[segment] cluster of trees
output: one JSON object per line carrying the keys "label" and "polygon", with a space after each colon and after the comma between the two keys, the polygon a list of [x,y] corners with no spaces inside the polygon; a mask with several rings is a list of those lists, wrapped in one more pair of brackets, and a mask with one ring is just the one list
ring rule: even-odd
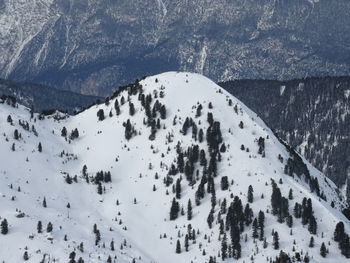
{"label": "cluster of trees", "polygon": [[346,258],[350,258],[350,238],[348,234],[346,233],[345,232],[344,223],[342,222],[338,222],[335,229],[334,234],[334,241],[336,241],[341,252]]}
{"label": "cluster of trees", "polygon": [[303,225],[308,225],[308,229],[311,234],[317,234],[317,222],[313,212],[312,203],[311,198],[307,199],[304,197],[302,201],[302,205],[297,202],[296,201],[294,208],[294,216],[297,218],[301,218],[301,221]]}

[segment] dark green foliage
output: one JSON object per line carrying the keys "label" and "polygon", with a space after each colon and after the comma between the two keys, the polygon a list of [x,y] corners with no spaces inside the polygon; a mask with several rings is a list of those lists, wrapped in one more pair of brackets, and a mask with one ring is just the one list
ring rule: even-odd
{"label": "dark green foliage", "polygon": [[227,176],[223,176],[221,179],[221,190],[227,190],[229,187],[228,177]]}
{"label": "dark green foliage", "polygon": [[249,184],[247,198],[249,203],[253,203],[253,194],[254,190],[253,192],[253,187],[250,185]]}
{"label": "dark green foliage", "polygon": [[97,116],[99,121],[103,121],[105,119],[104,110],[103,109],[99,109],[97,113]]}
{"label": "dark green foliage", "polygon": [[278,250],[279,248],[279,236],[277,231],[275,231],[273,235],[273,246],[275,250]]}
{"label": "dark green foliage", "polygon": [[8,234],[9,231],[8,222],[6,218],[2,220],[0,225],[1,229],[1,234],[5,235]]}
{"label": "dark green foliage", "polygon": [[190,220],[191,220],[193,215],[192,212],[192,204],[190,199],[188,200],[187,211],[187,219]]}
{"label": "dark green foliage", "polygon": [[323,241],[320,248],[320,255],[325,258],[327,254],[327,249]]}
{"label": "dark green foliage", "polygon": [[46,230],[48,233],[52,232],[53,228],[53,226],[51,222],[49,222],[47,226]]}
{"label": "dark green foliage", "polygon": [[179,240],[177,240],[176,246],[176,250],[175,250],[177,254],[180,254],[181,252],[181,245]]}
{"label": "dark green foliage", "polygon": [[178,202],[177,202],[175,198],[173,198],[171,207],[170,212],[170,220],[175,220],[178,216],[179,210],[180,212],[180,207]]}

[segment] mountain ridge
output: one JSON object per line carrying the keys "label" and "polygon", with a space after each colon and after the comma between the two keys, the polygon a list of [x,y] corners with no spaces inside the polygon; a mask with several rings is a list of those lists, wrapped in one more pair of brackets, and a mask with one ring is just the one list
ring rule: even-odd
{"label": "mountain ridge", "polygon": [[[13,258],[19,261],[26,251],[30,262],[75,259],[81,258],[88,262],[106,262],[111,255],[110,262],[214,262],[231,261],[234,256],[238,262],[249,261],[252,256],[255,261],[276,260],[282,250],[291,258],[308,258],[320,263],[330,260],[346,261],[333,238],[334,226],[340,221],[344,222],[346,233],[350,230],[349,223],[340,210],[347,205],[341,200],[335,184],[299,156],[295,155],[282,145],[260,118],[242,103],[208,79],[197,74],[170,72],[137,81],[119,90],[103,104],[95,105],[74,116],[64,117],[31,115],[28,109],[0,103],[0,115],[4,136],[0,143],[0,154],[5,157],[5,166],[0,169],[0,190],[4,208],[0,216],[9,222],[9,233],[0,236],[5,245],[0,259],[10,263]],[[257,230],[262,239],[254,236],[254,220],[263,215],[264,219]],[[324,258],[319,251],[323,242],[329,249]],[[40,220],[44,226],[42,232],[38,233],[36,224]],[[311,235],[314,237],[314,248],[307,249]],[[277,250],[274,231],[280,234]],[[35,127],[26,130],[26,121]],[[188,209],[189,199],[192,203],[191,214]],[[303,216],[298,217],[299,203]],[[45,225],[52,222],[52,230]],[[296,218],[293,210],[296,205]],[[24,217],[16,216],[23,213]]]}

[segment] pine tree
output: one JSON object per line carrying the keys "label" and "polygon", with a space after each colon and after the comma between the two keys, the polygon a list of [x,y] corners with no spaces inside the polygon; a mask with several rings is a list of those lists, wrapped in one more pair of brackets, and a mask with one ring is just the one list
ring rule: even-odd
{"label": "pine tree", "polygon": [[184,244],[186,252],[190,251],[189,250],[189,237],[187,233],[185,236],[185,243]]}
{"label": "pine tree", "polygon": [[29,259],[28,253],[26,250],[23,255],[23,259],[24,261],[28,261]]}
{"label": "pine tree", "polygon": [[99,109],[97,113],[97,116],[99,121],[103,121],[105,118],[104,114],[104,110],[103,109]]}
{"label": "pine tree", "polygon": [[320,254],[324,259],[326,257],[327,253],[327,249],[323,241],[320,248]]}
{"label": "pine tree", "polygon": [[309,244],[309,247],[312,248],[314,247],[314,238],[315,237],[311,236]]}
{"label": "pine tree", "polygon": [[175,220],[178,216],[178,214],[180,210],[179,204],[174,197],[173,199],[170,211],[170,220]]}
{"label": "pine tree", "polygon": [[67,131],[66,127],[63,127],[61,131],[61,135],[62,137],[66,137],[67,135]]}
{"label": "pine tree", "polygon": [[258,222],[256,217],[253,222],[252,230],[253,230],[252,236],[253,238],[257,238],[259,237],[258,230]]}
{"label": "pine tree", "polygon": [[5,235],[8,234],[8,230],[9,231],[7,219],[5,219],[7,218],[3,219],[0,225],[1,227],[1,234]]}
{"label": "pine tree", "polygon": [[38,233],[42,233],[42,222],[40,221],[38,221],[37,226],[37,231]]}
{"label": "pine tree", "polygon": [[181,253],[181,245],[179,240],[177,240],[176,247],[176,253],[179,254]]}
{"label": "pine tree", "polygon": [[228,250],[227,241],[226,234],[224,234],[221,245],[221,256],[223,261],[225,261],[225,260],[227,257],[227,248]]}
{"label": "pine tree", "polygon": [[259,238],[259,239],[261,242],[264,238],[264,230],[265,216],[263,211],[259,211],[258,218],[258,223],[260,231]]}
{"label": "pine tree", "polygon": [[181,183],[180,179],[177,179],[176,181],[175,190],[176,194],[176,198],[179,199],[181,198]]}
{"label": "pine tree", "polygon": [[293,190],[291,189],[290,188],[288,198],[289,200],[293,200]]}
{"label": "pine tree", "polygon": [[278,250],[279,248],[279,236],[277,231],[275,231],[273,235],[273,245],[275,250]]}
{"label": "pine tree", "polygon": [[248,188],[248,193],[247,198],[249,203],[253,203],[253,191],[254,193],[253,188],[250,184]]}
{"label": "pine tree", "polygon": [[212,228],[212,224],[214,220],[214,211],[212,208],[208,216],[207,221],[208,225],[210,229]]}
{"label": "pine tree", "polygon": [[47,226],[47,229],[46,229],[48,233],[52,232],[53,228],[53,226],[51,222],[49,222]]}
{"label": "pine tree", "polygon": [[229,187],[228,177],[227,176],[223,176],[221,179],[221,190],[227,190]]}
{"label": "pine tree", "polygon": [[110,244],[110,247],[111,251],[114,251],[115,249],[114,245],[114,241],[112,240]]}
{"label": "pine tree", "polygon": [[42,146],[41,142],[39,142],[38,147],[38,151],[41,152],[42,152]]}
{"label": "pine tree", "polygon": [[187,219],[190,220],[192,219],[192,206],[190,198],[188,201],[187,210]]}
{"label": "pine tree", "polygon": [[135,113],[135,108],[133,103],[129,102],[129,112],[130,116],[133,116]]}
{"label": "pine tree", "polygon": [[103,191],[102,185],[99,181],[97,188],[97,193],[100,195],[102,195]]}
{"label": "pine tree", "polygon": [[334,241],[338,242],[342,240],[345,234],[344,227],[344,223],[342,222],[338,222],[335,229],[334,234]]}
{"label": "pine tree", "polygon": [[47,206],[46,199],[44,196],[43,203],[42,204],[45,209]]}

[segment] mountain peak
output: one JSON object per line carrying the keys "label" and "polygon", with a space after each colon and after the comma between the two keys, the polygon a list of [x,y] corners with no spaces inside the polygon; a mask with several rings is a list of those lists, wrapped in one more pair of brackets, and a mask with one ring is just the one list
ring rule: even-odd
{"label": "mountain peak", "polygon": [[[334,226],[340,221],[344,222],[345,232],[349,232],[349,223],[340,211],[344,205],[333,183],[309,164],[287,145],[280,141],[262,121],[242,103],[205,77],[191,73],[169,72],[146,78],[122,88],[103,104],[95,105],[76,115],[61,119],[33,115],[25,108],[1,104],[0,115],[4,137],[0,142],[0,155],[4,157],[5,167],[1,168],[2,218],[6,218],[9,225],[8,235],[0,235],[1,247],[9,252],[1,259],[5,261],[20,260],[19,249],[25,250],[33,263],[48,256],[61,261],[67,260],[72,253],[88,262],[105,262],[109,256],[119,262],[218,262],[236,259],[243,263],[253,259],[257,262],[283,257],[306,259],[312,258],[317,262],[344,261],[345,257],[339,251],[337,242],[333,241]],[[52,225],[41,232],[37,231],[37,221]],[[314,248],[305,253],[312,235]],[[25,234],[30,239],[18,239]],[[82,241],[84,249],[79,248]]]}

